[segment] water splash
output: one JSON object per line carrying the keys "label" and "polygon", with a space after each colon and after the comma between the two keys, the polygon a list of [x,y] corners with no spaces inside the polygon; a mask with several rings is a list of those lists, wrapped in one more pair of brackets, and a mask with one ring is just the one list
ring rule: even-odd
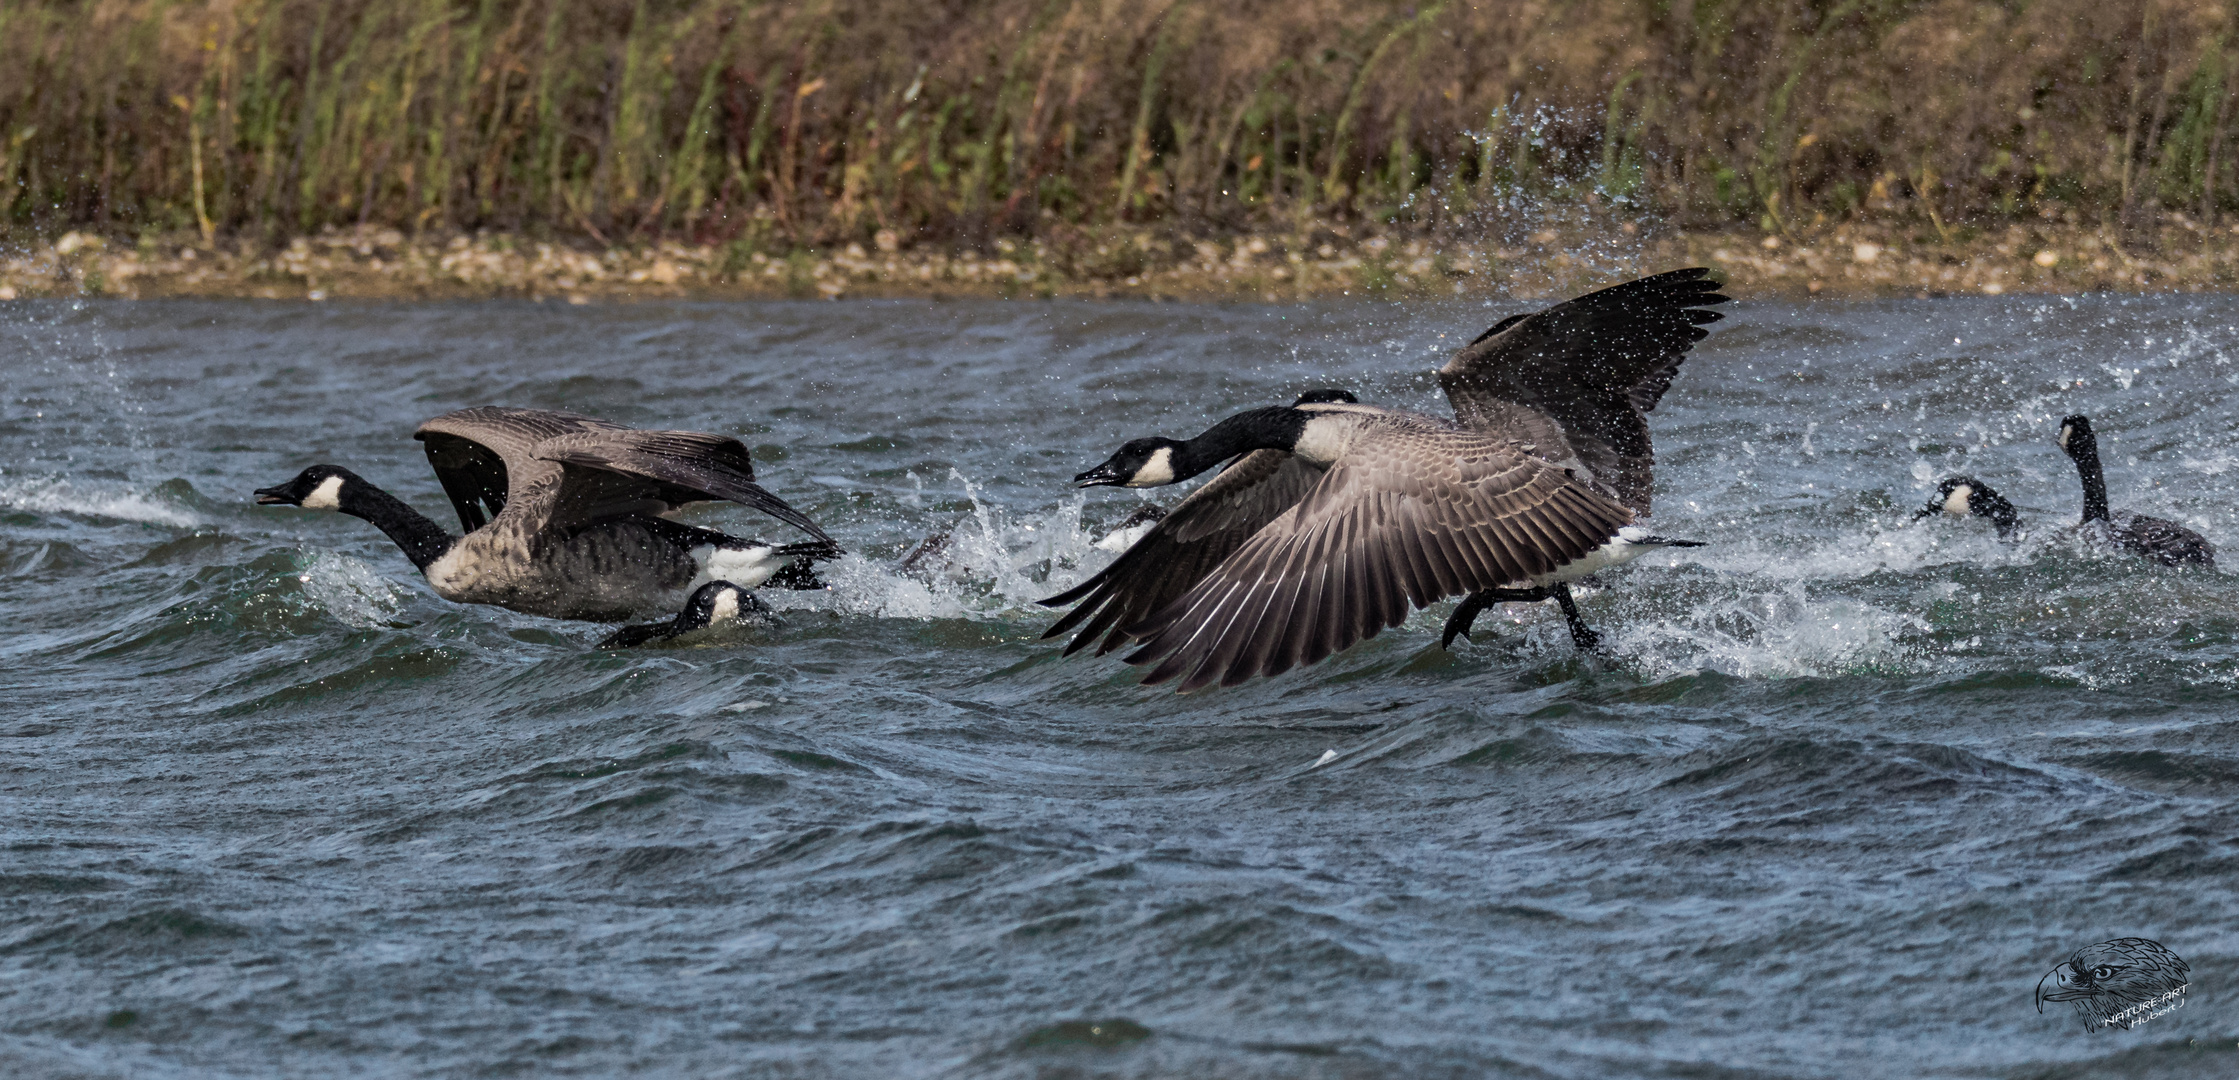
{"label": "water splash", "polygon": [[764,589],[764,598],[779,610],[823,610],[846,614],[915,619],[960,618],[992,620],[1048,613],[1034,602],[1069,588],[1111,561],[1113,554],[1096,546],[1098,537],[1081,529],[1083,502],[1078,495],[1046,512],[1017,514],[985,498],[980,484],[954,468],[949,476],[961,486],[972,511],[944,535],[933,538],[937,548],[908,568],[851,554],[819,569],[831,589],[825,592],[790,593]]}
{"label": "water splash", "polygon": [[401,610],[403,595],[398,588],[366,562],[349,556],[330,552],[307,552],[299,580],[308,599],[338,621],[357,629],[367,629],[393,623]]}
{"label": "water splash", "polygon": [[1743,678],[1785,678],[1921,672],[1930,668],[1926,657],[1905,638],[1930,628],[1917,616],[1846,598],[1812,598],[1799,580],[1768,591],[1722,597],[1700,604],[1681,618],[1636,624],[1620,632],[1615,650],[1654,681],[1712,671]]}

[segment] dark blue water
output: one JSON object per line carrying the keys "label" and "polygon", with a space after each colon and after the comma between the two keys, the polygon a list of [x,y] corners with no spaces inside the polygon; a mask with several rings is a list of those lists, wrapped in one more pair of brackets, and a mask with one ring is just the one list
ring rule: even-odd
{"label": "dark blue water", "polygon": [[[2072,410],[2099,421],[2116,504],[2190,523],[2239,562],[2239,300],[2015,298],[1733,309],[1656,412],[1660,531],[1713,544],[1619,569],[1581,599],[1606,655],[1579,657],[1551,605],[1498,608],[1451,654],[1436,646],[1445,605],[1310,671],[1190,697],[1139,687],[1112,658],[1059,660],[1033,604],[1112,558],[1091,544],[1141,496],[1066,483],[1128,437],[1191,434],[1218,416],[1334,384],[1381,404],[1442,410],[1430,370],[1513,304],[1203,307],[1120,304],[371,305],[17,303],[0,307],[0,627],[0,1072],[26,1076],[2239,1076],[2231,979],[2239,938],[2239,579],[2104,556],[2064,535],[2080,496],[2053,429]],[[482,403],[574,409],[630,424],[739,433],[765,480],[851,547],[829,594],[774,594],[785,620],[701,648],[594,652],[601,629],[442,603],[364,522],[249,502],[249,493],[321,460],[349,466],[439,517],[449,511],[409,431],[427,415]],[[2079,946],[2130,934],[2159,940],[2193,966],[2188,1006],[2132,1031],[2087,1032],[2063,1007],[2034,1008],[2037,980]],[[1979,523],[1907,522],[1940,476],[1972,471],[2025,508],[2030,535],[2006,546]],[[948,555],[912,577],[895,561],[933,532],[952,534]],[[695,518],[781,536],[743,512]]]}

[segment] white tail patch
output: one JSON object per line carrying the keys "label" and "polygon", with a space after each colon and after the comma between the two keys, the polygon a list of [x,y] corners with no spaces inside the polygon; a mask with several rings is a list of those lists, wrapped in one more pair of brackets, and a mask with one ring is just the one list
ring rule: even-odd
{"label": "white tail patch", "polygon": [[1649,551],[1666,545],[1647,530],[1636,526],[1625,526],[1618,529],[1615,537],[1580,559],[1560,567],[1553,573],[1531,577],[1531,585],[1541,587],[1558,582],[1574,582],[1606,568],[1628,562]]}
{"label": "white tail patch", "polygon": [[685,588],[694,590],[714,580],[727,580],[747,590],[759,585],[779,569],[784,561],[771,545],[758,545],[745,548],[719,548],[712,545],[704,545],[692,550],[692,556],[699,567],[699,572]]}

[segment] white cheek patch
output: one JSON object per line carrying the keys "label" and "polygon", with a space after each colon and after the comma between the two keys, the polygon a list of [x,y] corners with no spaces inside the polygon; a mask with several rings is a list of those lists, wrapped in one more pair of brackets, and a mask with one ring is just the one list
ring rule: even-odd
{"label": "white cheek patch", "polygon": [[737,621],[739,616],[738,594],[727,589],[716,597],[710,615],[710,626],[726,625]]}
{"label": "white cheek patch", "polygon": [[2073,430],[2072,426],[2064,425],[2060,430],[2058,437],[2058,445],[2064,449],[2068,446],[2070,441]]}
{"label": "white cheek patch", "polygon": [[1174,483],[1175,475],[1172,463],[1172,448],[1160,446],[1143,466],[1130,478],[1125,486],[1132,487],[1150,487]]}
{"label": "white cheek patch", "polygon": [[1966,517],[1970,512],[1969,500],[1972,494],[1972,488],[1966,484],[1954,488],[1943,504],[1943,510],[1946,514],[1956,517]]}
{"label": "white cheek patch", "polygon": [[300,506],[307,509],[326,510],[340,510],[339,497],[343,484],[343,478],[339,476],[330,476],[301,501]]}

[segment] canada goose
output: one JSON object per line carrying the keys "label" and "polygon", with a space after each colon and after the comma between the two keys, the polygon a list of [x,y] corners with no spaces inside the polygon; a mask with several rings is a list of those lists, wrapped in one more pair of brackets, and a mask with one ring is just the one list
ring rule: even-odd
{"label": "canada goose", "polygon": [[[1120,558],[1072,590],[1038,602],[1052,608],[1088,598],[1056,622],[1043,636],[1056,637],[1086,624],[1061,653],[1070,656],[1104,634],[1096,655],[1104,655],[1132,640],[1125,630],[1183,594],[1260,529],[1297,503],[1323,474],[1323,468],[1278,450],[1257,450],[1239,457],[1213,480],[1193,491],[1123,552]],[[1302,394],[1293,405],[1358,401],[1349,391],[1326,387]],[[1130,442],[1120,452],[1140,451],[1145,462],[1164,440],[1145,440]]]}
{"label": "canada goose", "polygon": [[770,616],[772,611],[757,597],[729,581],[718,580],[699,586],[672,621],[622,627],[597,644],[598,649],[634,648],[654,643],[671,641],[702,630],[727,628],[742,623],[747,615]]}
{"label": "canada goose", "polygon": [[[1530,315],[1507,318],[1464,348],[1439,374],[1457,413],[1455,422],[1346,402],[1316,401],[1237,414],[1191,440],[1139,439],[1077,478],[1079,485],[1155,486],[1184,480],[1234,456],[1236,462],[1190,496],[1122,558],[1077,588],[1041,602],[1053,606],[1082,601],[1044,636],[1080,629],[1067,654],[1103,634],[1100,654],[1133,640],[1146,642],[1127,662],[1157,663],[1145,683],[1181,678],[1184,691],[1312,663],[1403,620],[1408,610],[1457,593],[1477,593],[1449,625],[1448,641],[1487,603],[1510,599],[1568,599],[1568,583],[1657,547],[1682,545],[1630,525],[1648,506],[1652,457],[1645,420],[1688,350],[1720,316],[1703,307],[1725,301],[1700,268],[1630,282]],[[1590,648],[1596,638],[1564,603],[1575,641]]]}
{"label": "canada goose", "polygon": [[2019,516],[2015,507],[1996,491],[1975,478],[1967,476],[1951,476],[1940,482],[1935,498],[1914,514],[1912,520],[1917,521],[1940,514],[1961,518],[1972,516],[1983,517],[1990,521],[2000,539],[2011,539],[2019,529]]}
{"label": "canada goose", "polygon": [[2077,467],[2084,492],[2083,516],[2078,528],[2088,535],[2096,535],[2128,552],[2172,566],[2214,567],[2214,548],[2197,533],[2174,522],[2124,510],[2110,511],[2096,437],[2089,419],[2082,414],[2064,418],[2056,441]]}
{"label": "canada goose", "polygon": [[[427,420],[416,432],[466,532],[457,538],[395,497],[344,468],[315,464],[285,484],[256,491],[257,503],[336,511],[368,520],[394,540],[439,595],[454,602],[493,604],[529,614],[592,621],[621,621],[643,613],[674,611],[685,591],[719,578],[748,588],[769,581],[794,587],[820,587],[804,564],[779,569],[792,560],[830,559],[841,550],[815,523],[754,482],[747,448],[734,438],[693,432],[636,430],[565,412],[479,406]],[[725,499],[763,511],[816,537],[814,542],[781,546],[736,538],[662,517],[686,504]]]}

